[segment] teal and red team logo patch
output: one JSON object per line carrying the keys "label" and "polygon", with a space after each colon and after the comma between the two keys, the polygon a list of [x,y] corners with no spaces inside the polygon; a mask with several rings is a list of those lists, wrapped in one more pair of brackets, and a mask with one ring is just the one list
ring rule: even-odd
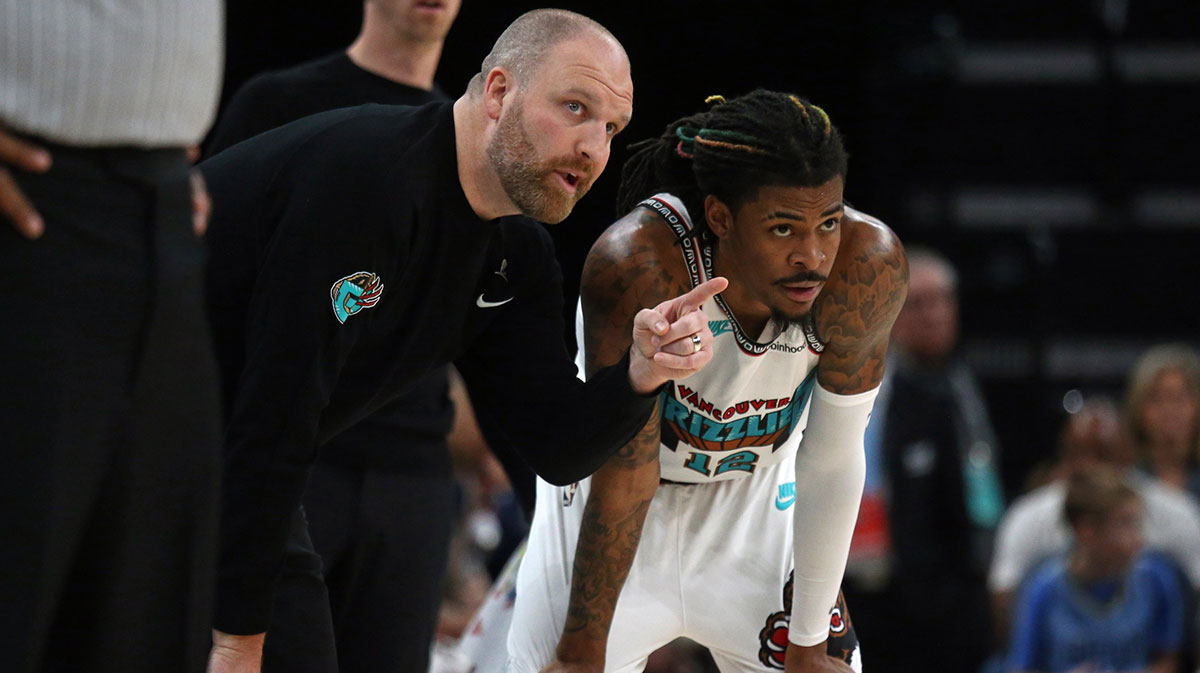
{"label": "teal and red team logo patch", "polygon": [[[760,644],[759,658],[761,663],[768,668],[784,670],[790,617],[792,606],[793,583],[794,573],[790,573],[783,591],[783,609],[768,616],[765,625],[759,634]],[[830,611],[829,635],[827,642],[827,654],[850,664],[857,642],[856,634],[850,626],[849,616],[843,595],[839,592],[836,605]]]}
{"label": "teal and red team logo patch", "polygon": [[344,324],[349,317],[365,309],[374,307],[379,301],[384,287],[378,275],[370,272],[360,271],[338,280],[331,287],[330,293],[335,316],[339,322]]}

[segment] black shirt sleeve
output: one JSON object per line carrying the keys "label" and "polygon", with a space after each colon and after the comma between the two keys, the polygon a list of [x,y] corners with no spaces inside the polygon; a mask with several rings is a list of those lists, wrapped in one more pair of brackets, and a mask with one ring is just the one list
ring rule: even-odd
{"label": "black shirt sleeve", "polygon": [[456,363],[470,391],[482,431],[489,439],[512,447],[540,477],[562,486],[589,476],[644,426],[654,408],[656,395],[640,396],[630,388],[628,355],[614,366],[602,369],[585,383],[577,378],[577,370],[563,343],[562,276],[548,235],[544,233],[529,245],[541,247],[532,261],[541,271],[518,288],[514,300]]}

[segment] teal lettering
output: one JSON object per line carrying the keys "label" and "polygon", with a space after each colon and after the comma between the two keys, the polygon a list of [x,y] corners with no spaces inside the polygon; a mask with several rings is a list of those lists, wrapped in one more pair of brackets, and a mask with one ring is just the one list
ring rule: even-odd
{"label": "teal lettering", "polygon": [[727,430],[726,435],[726,441],[740,439],[744,437],[745,435],[743,431],[746,419],[736,419],[726,426]]}

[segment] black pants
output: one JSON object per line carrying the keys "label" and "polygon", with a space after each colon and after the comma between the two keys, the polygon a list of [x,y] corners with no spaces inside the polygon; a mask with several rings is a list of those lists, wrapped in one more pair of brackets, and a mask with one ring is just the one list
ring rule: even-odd
{"label": "black pants", "polygon": [[296,517],[264,649],[264,673],[426,673],[456,508],[456,484],[450,476],[419,476],[349,468],[318,462],[313,468],[304,498],[307,532],[302,517]]}
{"label": "black pants", "polygon": [[216,373],[202,302],[203,243],[192,234],[187,164],[182,151],[81,150],[50,146],[55,165],[47,175],[17,174],[19,185],[45,218],[45,234],[37,241],[24,240],[0,219],[0,454],[0,667],[7,671],[202,671],[208,648],[215,559],[219,431]]}

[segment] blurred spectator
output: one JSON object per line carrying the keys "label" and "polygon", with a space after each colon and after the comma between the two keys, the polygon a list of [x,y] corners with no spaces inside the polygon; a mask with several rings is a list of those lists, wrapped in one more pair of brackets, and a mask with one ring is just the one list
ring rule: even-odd
{"label": "blurred spectator", "polygon": [[962,476],[963,503],[971,526],[970,542],[977,567],[986,569],[992,545],[992,537],[1004,509],[1004,492],[997,468],[1000,450],[977,378],[957,349],[959,338],[958,275],[949,260],[934,250],[919,246],[906,248],[910,275],[908,297],[893,329],[889,369],[909,376],[920,385],[946,392],[950,403],[943,411],[945,422],[952,423]]}
{"label": "blurred spectator", "polygon": [[886,373],[866,435],[867,476],[846,572],[845,592],[865,649],[869,670],[899,673],[924,668],[928,654],[910,646],[934,632],[954,645],[939,652],[939,666],[948,671],[975,671],[989,651],[985,570],[991,532],[1002,508],[1002,492],[993,465],[994,437],[972,373],[953,353],[958,330],[954,272],[946,260],[926,249],[908,250],[910,273],[909,296],[895,325]]}
{"label": "blurred spectator", "polygon": [[209,139],[208,154],[214,154],[242,140],[306,116],[333,109],[371,103],[417,105],[449,98],[435,83],[434,79],[446,37],[459,11],[461,0],[437,0],[433,2],[414,0],[364,0],[362,28],[355,41],[346,49],[287,69],[260,74],[242,85],[226,105]]}
{"label": "blurred spectator", "polygon": [[1139,358],[1132,371],[1126,390],[1125,423],[1135,456],[1145,470],[1166,485],[1187,491],[1200,502],[1200,360],[1193,349],[1180,343],[1154,347]]}
{"label": "blurred spectator", "polygon": [[1026,583],[1016,606],[1012,645],[1008,661],[1010,671],[1038,671],[1043,673],[1106,672],[1175,673],[1183,635],[1184,600],[1172,568],[1157,559],[1139,555],[1142,549],[1142,504],[1135,490],[1123,481],[1119,470],[1098,464],[1075,472],[1067,480],[1064,511],[1075,541],[1068,556],[1045,565]]}
{"label": "blurred spectator", "polygon": [[1087,400],[1063,425],[1058,440],[1059,451],[1053,462],[1044,471],[1044,482],[1038,487],[1057,482],[1062,482],[1082,470],[1098,465],[1131,465],[1136,461],[1122,435],[1118,409],[1108,397],[1094,396]]}
{"label": "blurred spectator", "polygon": [[441,642],[453,642],[461,638],[471,620],[486,599],[491,583],[491,579],[482,564],[479,556],[472,547],[475,543],[466,530],[461,530],[452,541],[450,559],[441,588],[442,598],[436,630],[436,639]]}
{"label": "blurred spectator", "polygon": [[1147,549],[1162,553],[1181,568],[1192,588],[1200,586],[1200,511],[1191,499],[1179,491],[1165,487],[1135,469],[1132,454],[1122,444],[1116,408],[1110,401],[1087,400],[1080,411],[1068,417],[1060,442],[1061,467],[1058,479],[1019,498],[1013,503],[1000,525],[988,583],[1000,642],[1007,642],[1006,627],[1011,621],[1010,606],[1013,595],[1020,585],[1041,562],[1067,552],[1071,543],[1071,530],[1063,514],[1067,478],[1096,465],[1108,465],[1120,471],[1141,500],[1144,520],[1143,532]]}
{"label": "blurred spectator", "polygon": [[218,507],[220,408],[216,365],[203,302],[204,242],[209,202],[198,173],[191,173],[186,149],[201,139],[215,114],[224,45],[222,0],[0,0],[0,302],[5,318],[0,334],[0,537],[0,667],[5,671],[202,671],[210,638]]}

